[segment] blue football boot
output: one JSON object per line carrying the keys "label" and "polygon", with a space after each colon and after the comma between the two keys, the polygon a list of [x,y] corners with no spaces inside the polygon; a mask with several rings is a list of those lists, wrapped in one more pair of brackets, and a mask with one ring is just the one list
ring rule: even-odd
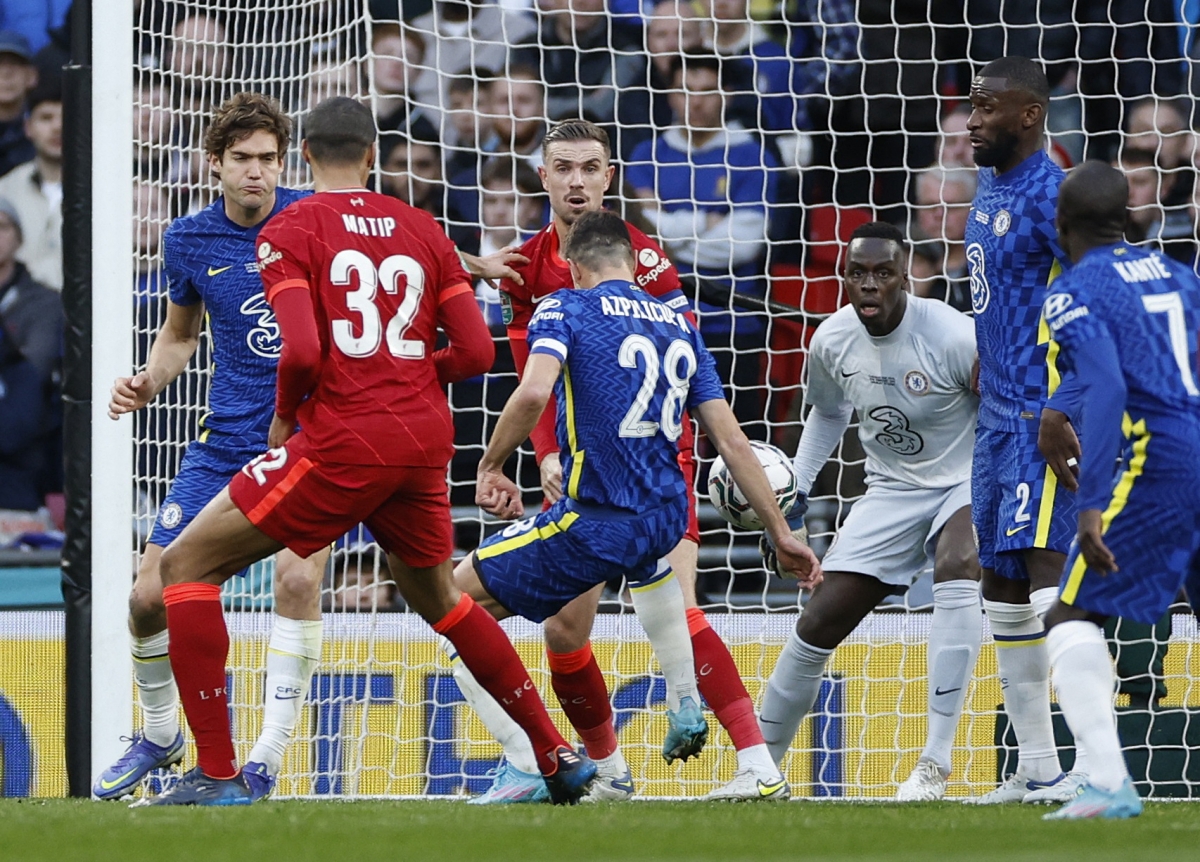
{"label": "blue football boot", "polygon": [[597,772],[597,767],[593,761],[566,746],[561,746],[552,754],[556,764],[554,771],[543,776],[552,802],[556,804],[575,804],[589,791]]}
{"label": "blue football boot", "polygon": [[686,760],[700,753],[706,741],[709,728],[701,710],[695,700],[688,695],[681,699],[678,711],[667,710],[669,728],[664,741],[662,755],[669,764],[678,759]]}
{"label": "blue football boot", "polygon": [[1077,796],[1061,808],[1043,816],[1043,820],[1112,819],[1126,819],[1139,816],[1143,809],[1143,802],[1130,780],[1126,778],[1122,786],[1113,792],[1106,792],[1087,783]]}
{"label": "blue football boot", "polygon": [[270,774],[265,763],[259,762],[248,762],[243,766],[242,774],[252,793],[252,801],[258,801],[268,796],[274,789],[276,782],[276,777]]}
{"label": "blue football boot", "polygon": [[180,731],[171,744],[164,747],[149,741],[140,733],[136,733],[129,739],[131,744],[123,755],[111,766],[104,770],[93,785],[93,796],[103,800],[115,799],[131,794],[144,777],[154,769],[167,768],[181,762],[184,752],[184,738]]}
{"label": "blue football boot", "polygon": [[469,800],[468,804],[479,805],[537,803],[550,801],[550,794],[545,780],[540,774],[521,771],[506,760],[498,769],[489,773],[494,779],[490,788],[482,794]]}
{"label": "blue football boot", "polygon": [[221,806],[250,805],[254,800],[253,792],[242,773],[228,779],[215,779],[206,775],[197,767],[190,771],[169,791],[149,801],[150,805],[162,806],[171,805]]}

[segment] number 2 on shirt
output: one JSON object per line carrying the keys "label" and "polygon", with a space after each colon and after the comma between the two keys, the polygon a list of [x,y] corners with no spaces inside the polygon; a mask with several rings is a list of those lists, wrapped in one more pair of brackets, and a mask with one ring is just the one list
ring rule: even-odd
{"label": "number 2 on shirt", "polygon": [[[383,260],[377,270],[372,260],[361,251],[348,249],[338,252],[331,264],[331,281],[334,285],[347,286],[351,284],[351,272],[358,275],[358,287],[348,292],[346,297],[348,309],[362,316],[360,336],[354,336],[354,324],[349,320],[341,319],[332,321],[333,340],[338,349],[347,357],[362,358],[371,356],[379,349],[382,335],[386,334],[387,347],[392,356],[404,359],[422,359],[425,355],[424,341],[403,338],[418,313],[424,288],[425,274],[419,263],[408,255],[392,255]],[[400,275],[406,277],[406,284],[404,297],[384,332],[378,308],[373,301],[380,284],[386,293],[397,294]]]}

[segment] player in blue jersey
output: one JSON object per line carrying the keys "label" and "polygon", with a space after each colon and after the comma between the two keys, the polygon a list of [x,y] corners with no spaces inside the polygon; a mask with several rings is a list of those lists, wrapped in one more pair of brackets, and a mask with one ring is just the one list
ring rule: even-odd
{"label": "player in blue jersey", "polygon": [[478,468],[477,502],[490,513],[509,520],[524,514],[518,487],[503,474],[503,464],[536,424],[552,392],[557,396],[557,434],[561,452],[564,495],[548,509],[491,537],[455,569],[456,584],[499,619],[514,614],[540,622],[599,583],[623,575],[629,580],[637,614],[651,641],[667,681],[669,729],[662,754],[670,761],[699,751],[708,730],[700,709],[683,595],[665,558],[687,530],[689,503],[677,453],[686,409],[703,425],[754,508],[760,513],[787,569],[811,586],[820,579],[820,566],[811,550],[794,538],[757,459],[724,398],[712,357],[687,319],[634,284],[634,258],[628,227],[618,215],[603,210],[583,214],[562,248],[578,290],[560,290],[540,301],[528,327],[529,358],[521,383],[505,407]]}
{"label": "player in blue jersey", "polygon": [[[221,184],[222,195],[204,211],[174,220],[164,236],[164,261],[170,292],[166,320],[155,340],[145,369],[114,383],[109,411],[113,419],[146,406],[184,370],[196,350],[204,317],[209,318],[214,366],[200,439],[190,445],[159,513],[142,556],[130,600],[130,625],[135,676],[143,722],[126,753],[96,779],[92,793],[106,800],[130,794],[149,771],[181,761],[184,743],[178,720],[179,696],[170,664],[159,564],[162,552],[242,467],[267,449],[267,433],[274,411],[276,368],[281,346],[278,326],[263,293],[256,253],[258,232],[269,218],[309,192],[276,187],[291,133],[291,122],[273,99],[247,92],[234,96],[215,110],[204,140],[210,168]],[[267,656],[263,731],[248,757],[245,774],[256,799],[269,793],[303,705],[313,670],[320,658],[322,634],[319,593],[328,550],[303,560],[285,549],[276,556],[274,616]]]}
{"label": "player in blue jersey", "polygon": [[[1113,707],[1114,674],[1101,625],[1107,617],[1118,616],[1152,624],[1164,614],[1187,579],[1200,574],[1200,281],[1190,269],[1158,252],[1121,242],[1127,214],[1128,185],[1124,175],[1103,162],[1086,162],[1063,183],[1058,204],[1058,235],[1075,266],[1055,284],[1044,305],[1044,318],[1082,387],[1083,456],[1079,465],[1078,532],[1062,576],[1058,600],[1046,616],[1047,642],[1059,703],[1074,734],[1086,745],[1090,758],[1090,778],[1080,795],[1046,819],[1123,818],[1137,816],[1143,806],[1126,770]],[[1200,608],[1200,595],[1188,592],[1193,605]],[[1113,470],[1119,452],[1122,467]]]}
{"label": "player in blue jersey", "polygon": [[1044,151],[1044,128],[1049,89],[1043,70],[1027,58],[1003,57],[985,66],[971,84],[968,130],[980,176],[965,235],[979,358],[980,407],[972,473],[972,516],[978,539],[984,604],[996,645],[1005,709],[1019,742],[1019,764],[1014,774],[997,789],[973,801],[988,804],[1018,801],[1060,801],[1075,794],[1082,775],[1062,776],[1054,740],[1049,702],[1049,672],[1041,617],[1052,602],[1073,530],[1074,500],[1062,487],[1038,447],[1039,418],[1052,395],[1059,421],[1045,429],[1047,439],[1066,452],[1060,460],[1078,456],[1078,441],[1065,417],[1073,413],[1072,390],[1058,391],[1061,377],[1055,363],[1057,352],[1040,313],[1048,285],[1066,261],[1056,239],[1054,220],[1057,191],[1064,175]]}

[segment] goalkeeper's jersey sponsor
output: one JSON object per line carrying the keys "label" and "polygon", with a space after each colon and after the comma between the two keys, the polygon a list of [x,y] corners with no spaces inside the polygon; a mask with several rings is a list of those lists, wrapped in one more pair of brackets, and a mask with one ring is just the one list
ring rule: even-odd
{"label": "goalkeeper's jersey sponsor", "polygon": [[640,514],[669,504],[685,510],[688,497],[678,460],[678,441],[683,431],[684,410],[725,396],[713,360],[696,329],[681,314],[629,282],[609,281],[588,290],[560,290],[541,301],[527,328],[531,354],[547,353],[564,362],[556,387],[558,440],[561,451],[564,490],[571,499]]}
{"label": "goalkeeper's jersey sponsor", "polygon": [[882,337],[870,336],[851,305],[843,307],[819,326],[810,345],[806,401],[826,413],[836,413],[849,403],[859,416],[859,435],[866,454],[866,482],[898,487],[945,488],[969,480],[979,400],[969,388],[975,354],[975,333],[970,319],[940,301],[909,296],[904,316],[895,330]]}
{"label": "goalkeeper's jersey sponsor", "polygon": [[1016,432],[1035,420],[1060,380],[1055,363],[1056,351],[1040,314],[1048,285],[1067,259],[1058,244],[1054,218],[1059,187],[1065,175],[1041,150],[999,177],[992,168],[980,168],[978,189],[969,214],[965,238],[980,363],[979,383],[981,392],[980,425],[997,430]]}
{"label": "goalkeeper's jersey sponsor", "polygon": [[[212,338],[213,371],[208,394],[208,410],[200,422],[210,443],[226,449],[265,450],[267,433],[274,410],[276,368],[281,348],[279,327],[264,295],[257,262],[257,238],[267,219],[249,228],[235,224],[226,215],[222,196],[204,210],[175,220],[164,234],[164,263],[171,301],[184,307],[203,301]],[[273,216],[310,192],[277,187]]]}

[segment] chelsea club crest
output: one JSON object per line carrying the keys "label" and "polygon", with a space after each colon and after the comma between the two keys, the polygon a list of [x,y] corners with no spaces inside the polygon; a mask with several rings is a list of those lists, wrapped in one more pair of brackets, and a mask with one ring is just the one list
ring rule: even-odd
{"label": "chelsea club crest", "polygon": [[1006,210],[1003,209],[998,212],[993,221],[993,230],[996,236],[1002,236],[1007,233],[1011,225],[1011,214]]}

